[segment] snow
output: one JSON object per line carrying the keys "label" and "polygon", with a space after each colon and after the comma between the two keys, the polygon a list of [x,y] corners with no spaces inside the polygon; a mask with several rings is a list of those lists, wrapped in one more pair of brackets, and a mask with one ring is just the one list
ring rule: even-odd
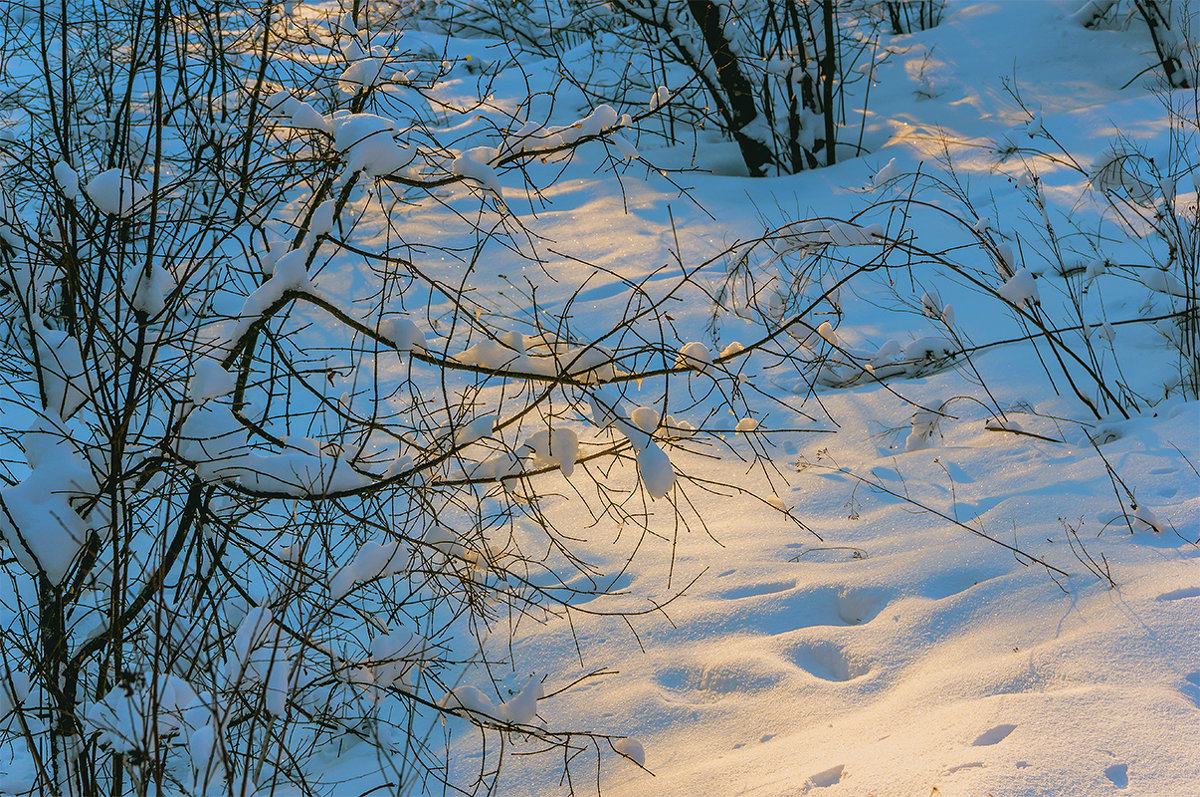
{"label": "snow", "polygon": [[544,695],[543,683],[535,677],[531,677],[523,689],[516,695],[501,706],[501,715],[510,722],[517,724],[529,724],[534,721],[537,711],[537,703]]}
{"label": "snow", "polygon": [[660,416],[658,410],[652,407],[639,407],[630,412],[630,420],[643,431],[649,433],[653,433],[658,427]]}
{"label": "snow", "polygon": [[1022,269],[1016,273],[1003,285],[996,289],[1000,296],[1018,307],[1023,308],[1032,305],[1040,304],[1037,285],[1033,273],[1028,269]]}
{"label": "snow", "polygon": [[194,374],[190,383],[189,392],[191,400],[198,404],[208,399],[224,397],[233,391],[235,384],[235,377],[221,366],[219,362],[210,358],[198,360],[194,367]]}
{"label": "snow", "polygon": [[[211,724],[207,724],[191,732],[187,740],[187,746],[190,759],[196,774],[194,786],[199,786],[209,781],[213,774],[214,764],[214,752],[216,737],[216,732]],[[201,788],[197,788],[198,793]]]}
{"label": "snow", "polygon": [[1188,296],[1188,291],[1185,285],[1176,277],[1166,270],[1158,268],[1149,268],[1142,277],[1143,282],[1150,290],[1179,297]]}
{"label": "snow", "polygon": [[131,304],[135,309],[144,313],[153,318],[161,314],[166,309],[166,299],[168,295],[175,286],[174,280],[168,272],[160,266],[154,264],[148,272],[144,271],[139,275],[133,298]]}
{"label": "snow", "polygon": [[488,696],[478,689],[469,685],[459,686],[447,693],[440,703],[448,708],[462,710],[478,715],[490,721],[523,725],[531,724],[536,716],[537,704],[543,695],[542,682],[532,677],[518,694],[504,703],[497,705]]}
{"label": "snow", "polygon": [[249,683],[262,684],[267,710],[277,718],[286,714],[293,672],[290,649],[282,643],[284,637],[283,630],[276,624],[274,614],[267,607],[252,607],[241,620],[225,663],[225,675],[234,686]]}
{"label": "snow", "polygon": [[466,553],[461,543],[459,536],[452,530],[442,525],[438,524],[428,528],[422,538],[423,542],[446,556],[461,557]]}
{"label": "snow", "polygon": [[574,471],[579,452],[579,438],[575,431],[568,427],[539,431],[527,440],[522,447],[531,450],[535,464],[540,465],[557,465],[565,478],[570,477]]}
{"label": "snow", "polygon": [[399,542],[380,543],[375,541],[368,541],[358,552],[352,561],[337,571],[330,580],[329,589],[331,596],[336,600],[343,598],[357,585],[405,572],[410,564],[408,554],[404,545]]}
{"label": "snow", "polygon": [[453,710],[459,710],[480,715],[485,719],[501,719],[501,712],[489,697],[477,688],[469,685],[463,685],[452,690],[440,701],[440,705]]}
{"label": "snow", "polygon": [[686,367],[701,371],[706,370],[712,363],[712,353],[705,343],[698,341],[688,343],[681,347],[675,362],[676,367]]}
{"label": "snow", "polygon": [[[447,74],[425,93],[436,111],[426,128],[407,118],[384,68],[404,60],[353,29],[353,14],[329,25],[330,83],[279,90],[266,104],[279,135],[339,161],[331,193],[300,193],[252,239],[267,276],[242,253],[213,322],[164,342],[169,403],[121,422],[148,430],[119,487],[159,491],[158,458],[204,486],[204,507],[186,569],[212,565],[210,547],[250,540],[246,595],[226,595],[223,635],[205,666],[241,702],[252,693],[257,727],[287,736],[315,711],[331,744],[318,761],[346,793],[367,794],[394,775],[389,751],[353,741],[368,726],[399,749],[417,738],[450,772],[491,773],[499,747],[510,750],[495,791],[505,795],[896,795],[1189,794],[1200,780],[1200,402],[1183,398],[1179,323],[1167,317],[1196,295],[1150,231],[1123,235],[1115,212],[1086,192],[1107,185],[1150,204],[1148,214],[1195,213],[1188,179],[1143,181],[1111,156],[1119,132],[1165,164],[1171,131],[1143,73],[1152,44],[1138,22],[1095,25],[1108,0],[1002,3],[951,1],[941,26],[901,37],[882,33],[870,109],[845,108],[852,134],[835,167],[757,181],[738,176],[736,148],[707,130],[672,141],[660,116],[630,119],[670,102],[674,77],[646,62],[634,103],[589,101],[558,82],[565,63],[521,56],[519,70],[497,58],[502,42],[410,30]],[[18,409],[6,392],[0,531],[13,579],[38,574],[61,586],[113,521],[96,507],[111,446],[75,442],[111,424],[109,401],[132,369],[125,349],[107,366],[95,339],[34,314],[8,319],[14,340],[37,355],[40,373],[5,375],[35,401]],[[169,774],[197,794],[223,777],[221,704],[172,673],[128,672],[102,690],[81,690],[83,731],[131,761],[161,741],[183,762]],[[235,400],[234,343],[292,291],[346,308],[353,331],[303,301],[287,306],[257,343],[265,352],[294,351],[319,395],[299,396],[279,360],[249,373],[248,401]],[[144,269],[140,260],[116,294],[165,327],[192,311],[184,270]],[[113,168],[88,179],[82,192],[98,212],[137,224],[149,193],[140,176]],[[517,728],[598,733],[572,740],[600,756],[545,756]],[[101,638],[103,577],[86,594],[69,644]],[[0,729],[14,703],[48,700],[22,672],[0,673]],[[419,173],[458,183],[425,195],[380,178]],[[334,701],[297,704],[324,689],[347,689],[364,711],[343,717]],[[1107,378],[1099,385],[1056,364],[1066,345]],[[82,173],[58,160],[49,190],[77,196]],[[319,519],[331,506],[354,517],[352,533],[329,535]],[[783,228],[760,258],[736,259],[767,225]],[[396,254],[413,267],[337,250],[333,231],[359,248]],[[1082,168],[1031,154],[1053,134]],[[18,748],[0,793],[29,790]],[[165,537],[158,528],[128,568],[136,579]],[[321,113],[340,88],[368,111]],[[578,589],[548,612],[514,599],[563,593]],[[543,390],[555,412],[523,411],[522,400]],[[405,611],[375,611],[377,596],[407,597]],[[535,154],[593,137],[601,142],[543,159]],[[948,190],[907,195],[921,173]],[[287,417],[261,435],[253,426],[286,404]],[[403,718],[397,695],[429,704]],[[295,624],[311,602],[322,623]],[[1118,392],[1127,420],[1100,388]],[[788,53],[761,66],[786,71]],[[337,356],[364,351],[351,369]],[[1036,335],[1035,317],[1059,338]]]}
{"label": "snow", "polygon": [[46,394],[47,408],[63,418],[71,417],[84,403],[90,393],[87,371],[84,366],[83,355],[78,340],[62,331],[43,327],[34,334],[41,370],[40,377]]}
{"label": "snow", "polygon": [[917,361],[933,358],[934,359],[952,355],[957,349],[954,343],[947,338],[935,336],[929,336],[916,339],[907,344],[904,348],[904,358],[908,360]]}
{"label": "snow", "polygon": [[383,57],[368,57],[357,60],[345,69],[339,77],[339,84],[343,91],[350,93],[375,86],[379,83],[386,61]]}
{"label": "snow", "polygon": [[26,457],[30,467],[29,475],[19,483],[0,489],[0,536],[22,567],[30,574],[42,573],[54,585],[61,584],[88,540],[90,529],[89,523],[72,504],[72,499],[85,496],[96,489],[96,481],[80,460],[74,445],[63,431],[47,424],[31,430],[25,437]]}
{"label": "snow", "polygon": [[464,153],[453,160],[450,170],[453,174],[473,180],[483,188],[498,197],[502,196],[502,190],[497,172],[485,162],[475,159],[471,153]]}
{"label": "snow", "polygon": [[81,713],[83,725],[91,732],[97,733],[104,742],[120,752],[129,753],[153,749],[159,737],[172,734],[185,724],[184,715],[197,708],[204,711],[198,697],[183,679],[168,675],[158,677],[152,690],[148,684],[115,686],[102,699],[85,705]]}
{"label": "snow", "polygon": [[287,292],[316,293],[306,268],[313,247],[317,245],[318,235],[330,232],[333,222],[332,207],[323,202],[313,213],[309,234],[299,248],[289,250],[275,261],[271,276],[244,298],[236,320],[226,325],[223,344],[228,345],[236,343],[243,338],[255,323],[260,321],[267,312],[282,299]]}
{"label": "snow", "polygon": [[408,318],[394,317],[385,320],[380,326],[379,333],[393,342],[398,351],[406,353],[414,349],[425,350],[426,337],[417,324]]}
{"label": "snow", "polygon": [[306,129],[314,129],[326,133],[333,133],[333,127],[325,117],[310,104],[302,100],[290,96],[282,103],[282,111],[291,127]]}
{"label": "snow", "polygon": [[476,366],[492,370],[500,370],[514,365],[522,359],[524,352],[505,345],[498,341],[485,340],[453,356],[454,360],[464,364]]}
{"label": "snow", "polygon": [[458,427],[455,432],[454,441],[456,446],[465,446],[489,436],[493,434],[498,415],[488,414],[477,417]]}
{"label": "snow", "polygon": [[637,468],[640,479],[648,494],[653,498],[664,498],[675,483],[676,475],[668,456],[655,442],[648,442],[637,454]]}
{"label": "snow", "polygon": [[55,179],[60,188],[67,199],[73,200],[77,198],[79,191],[79,177],[76,171],[65,161],[60,161],[54,164],[53,172]]}
{"label": "snow", "polygon": [[883,185],[901,174],[901,169],[896,164],[896,159],[892,158],[872,176],[872,181],[873,185],[878,187]]}
{"label": "snow", "polygon": [[[337,200],[326,200],[317,206],[314,210],[309,221],[308,236],[314,241],[321,236],[327,235],[333,231],[335,219]],[[280,267],[277,262],[276,272],[278,275]]]}
{"label": "snow", "polygon": [[1106,13],[1115,4],[1117,0],[1086,0],[1079,8],[1066,18],[1081,26],[1089,26]]}
{"label": "snow", "polygon": [[588,116],[576,123],[580,132],[580,137],[589,137],[598,135],[603,131],[615,127],[618,123],[619,117],[616,111],[610,106],[605,104],[596,107]]}
{"label": "snow", "polygon": [[[814,476],[815,484],[797,490],[805,517],[824,516],[825,543],[788,537],[781,526],[751,513],[722,515],[723,564],[671,611],[671,621],[639,625],[639,634],[654,641],[642,655],[631,641],[621,684],[574,701],[572,709],[600,697],[634,722],[613,722],[608,728],[638,735],[661,794],[786,793],[810,780],[836,793],[913,794],[934,788],[1026,795],[1083,787],[1102,794],[1107,767],[1127,766],[1131,781],[1174,781],[1195,769],[1185,752],[1197,709],[1184,692],[1197,658],[1194,633],[1174,625],[1192,614],[1182,588],[1197,592],[1195,548],[1142,532],[1094,536],[1103,521],[1088,517],[1089,539],[1110,557],[1123,549],[1121,598],[1084,576],[1071,578],[1071,594],[1063,594],[1046,575],[959,540],[951,527],[903,519],[901,501],[878,502],[857,521],[833,520],[835,510],[852,495],[852,485]],[[1008,518],[1053,529],[1063,487],[1103,477],[1103,468],[1081,451],[1066,469],[1031,493],[1028,480],[1037,471],[1021,443],[979,446],[968,436],[947,450],[906,454],[904,475],[909,484],[929,478],[923,494],[937,491],[935,455],[974,480],[957,484],[960,507],[1006,495],[987,513],[989,527],[1006,527]],[[617,794],[644,794],[644,779],[613,769],[607,786]],[[1094,716],[1117,705],[1124,714],[1121,724],[1096,725]],[[711,561],[698,542],[681,557],[698,568]],[[1171,460],[1161,447],[1138,471],[1145,474]],[[867,461],[865,468],[894,468],[894,454]],[[861,549],[866,558],[837,557],[839,545]],[[1034,455],[1043,465],[1061,456],[1048,446]],[[1191,494],[1173,505],[1196,507],[1193,477]],[[1134,441],[1113,456],[1147,450]],[[1174,428],[1195,427],[1194,410]],[[1166,722],[1184,730],[1163,733]]]}
{"label": "snow", "polygon": [[911,430],[905,442],[905,451],[910,452],[929,448],[936,433],[941,416],[932,410],[921,408],[914,413]]}
{"label": "snow", "polygon": [[425,650],[426,643],[423,637],[407,629],[397,628],[396,630],[378,636],[373,639],[370,646],[371,657],[376,665],[373,669],[375,682],[380,686],[385,687],[395,683],[409,683],[412,670],[420,665],[431,654]]}
{"label": "snow", "polygon": [[[1196,682],[1200,647],[1193,629],[1200,585],[1200,479],[1167,440],[1199,462],[1197,406],[1172,399],[1100,446],[1105,458],[1130,479],[1139,501],[1126,526],[1102,461],[1084,436],[1064,438],[1051,417],[1071,405],[1048,386],[1032,348],[1002,346],[971,354],[1007,415],[946,399],[972,392],[964,347],[1022,335],[1004,301],[1042,313],[1062,300],[1062,284],[1051,269],[1033,277],[1035,227],[1018,227],[1021,205],[1008,180],[965,149],[957,163],[968,175],[977,214],[964,225],[995,244],[968,264],[1006,300],[988,299],[919,272],[910,312],[892,315],[890,299],[859,301],[852,284],[840,295],[841,317],[807,316],[808,328],[874,367],[884,383],[862,378],[820,394],[839,430],[837,435],[788,438],[770,401],[731,416],[769,437],[784,483],[751,480],[754,496],[693,496],[709,531],[674,534],[666,515],[658,548],[639,549],[629,593],[671,595],[664,585],[699,579],[661,615],[634,620],[636,639],[615,619],[579,614],[532,629],[517,641],[513,667],[549,670],[548,689],[594,666],[618,661],[621,674],[543,702],[544,720],[588,724],[615,735],[613,749],[650,769],[604,763],[599,771],[604,795],[960,794],[1183,793],[1199,774],[1190,741],[1200,729]],[[999,84],[1008,75],[1045,101],[1039,123],[1082,148],[1100,147],[1102,123],[1159,124],[1151,106],[1119,103],[1142,88],[1119,88],[1145,65],[1116,33],[1085,30],[1069,17],[1081,4],[1074,1],[1039,4],[950,4],[942,26],[908,37],[878,78],[896,89],[871,112],[892,118],[887,146],[872,157],[774,182],[694,175],[690,188],[718,223],[672,204],[676,228],[696,233],[683,247],[703,254],[705,240],[750,235],[755,213],[783,204],[811,216],[848,217],[859,194],[840,186],[879,185],[933,164],[941,149],[923,138],[940,128],[968,142],[1020,123]],[[633,442],[640,483],[649,495],[667,495],[690,474],[745,486],[747,464],[699,459],[636,433],[670,435],[684,414],[654,391],[595,389],[590,421]],[[583,190],[556,195],[555,215],[538,230],[553,240],[577,240],[602,264],[655,262],[642,243],[673,229],[662,206],[675,196],[649,179],[627,188],[630,214]],[[711,305],[670,310],[680,342],[669,364],[698,371],[743,351],[725,338],[756,339],[730,320],[716,340],[702,335]],[[1093,254],[1079,258],[1092,291],[1125,291],[1133,311],[1150,290],[1168,301],[1178,294],[1149,270],[1130,271]],[[823,220],[791,230],[796,246],[870,246],[875,219],[836,224]],[[559,769],[523,760],[501,783],[505,794],[563,794]],[[1072,553],[1061,519],[1078,528],[1090,554],[1111,564],[1118,590],[1091,575]],[[962,529],[955,521],[1027,549],[1072,574],[1065,580]],[[930,49],[941,97],[913,104],[917,67]],[[1121,338],[1142,334],[1093,314],[1088,322]],[[1048,206],[1071,202],[1065,177],[1045,192]],[[594,600],[589,609],[640,606],[633,599]],[[923,236],[932,249],[953,245],[941,228]],[[752,438],[729,435],[724,442],[745,455]],[[935,508],[947,518],[915,511],[905,495]],[[642,141],[638,152],[651,164],[662,154]],[[824,540],[795,527],[782,512],[793,513]],[[685,374],[670,387],[677,395],[698,377]],[[457,751],[476,763],[474,745],[463,741]],[[608,558],[612,572],[623,566],[624,549]],[[808,383],[777,381],[802,395]],[[908,273],[890,275],[908,293]]]}
{"label": "snow", "polygon": [[612,743],[613,749],[618,753],[630,759],[640,767],[644,767],[646,762],[646,756],[642,744],[635,739],[631,738],[625,738],[616,740]]}
{"label": "snow", "polygon": [[396,138],[402,128],[395,120],[371,114],[353,114],[335,115],[332,121],[335,148],[343,152],[348,173],[363,172],[372,176],[380,176],[395,173],[409,165],[415,159],[415,152]]}
{"label": "snow", "polygon": [[102,172],[94,176],[87,184],[84,190],[88,198],[98,209],[107,214],[127,217],[143,207],[150,193],[148,188],[123,169],[113,168]]}
{"label": "snow", "polygon": [[631,160],[635,160],[640,157],[637,148],[619,133],[614,133],[611,138],[612,142],[617,148],[622,157]]}
{"label": "snow", "polygon": [[[231,482],[250,490],[296,496],[325,495],[356,490],[373,483],[373,476],[355,469],[345,458],[325,455],[309,440],[294,441],[289,449],[273,450],[251,444],[250,431],[237,418],[228,404],[211,400],[188,411],[180,428],[178,455],[195,466],[198,477],[208,483]],[[229,383],[206,366],[212,381],[201,384],[200,397],[208,390],[227,387]]]}
{"label": "snow", "polygon": [[823,339],[832,346],[837,347],[841,346],[841,342],[836,333],[831,323],[827,321],[820,323],[815,332]]}

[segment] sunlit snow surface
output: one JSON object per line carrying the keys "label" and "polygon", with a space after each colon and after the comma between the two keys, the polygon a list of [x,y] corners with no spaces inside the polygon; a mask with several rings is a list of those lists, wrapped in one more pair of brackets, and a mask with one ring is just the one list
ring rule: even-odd
{"label": "sunlit snow surface", "polygon": [[[914,446],[913,408],[879,386],[861,385],[820,395],[839,427],[837,436],[775,437],[774,459],[787,481],[770,485],[738,461],[718,463],[671,454],[675,469],[744,485],[789,507],[823,542],[755,498],[693,495],[711,530],[674,536],[664,514],[661,539],[644,540],[620,596],[590,601],[587,610],[641,609],[700,577],[662,613],[633,619],[640,643],[620,619],[574,613],[571,621],[521,627],[515,671],[547,673],[547,692],[601,666],[619,669],[538,704],[549,727],[587,728],[634,737],[653,777],[605,747],[600,782],[609,795],[738,795],[1119,794],[1187,794],[1200,782],[1200,551],[1193,543],[1200,534],[1200,413],[1195,405],[1169,400],[1130,422],[1115,423],[1103,453],[1160,522],[1128,532],[1102,461],[1076,428],[1012,412],[1004,423],[960,402]],[[685,262],[696,262],[732,241],[760,232],[759,214],[778,224],[810,216],[849,216],[886,190],[888,179],[932,165],[946,139],[980,213],[1009,232],[1030,212],[1014,181],[993,172],[996,156],[971,144],[1026,133],[1026,119],[1003,89],[1001,77],[1014,83],[1038,118],[1084,162],[1099,155],[1117,128],[1152,146],[1165,127],[1162,106],[1142,85],[1120,88],[1143,67],[1149,43],[1139,31],[1087,31],[1064,19],[1079,3],[951,3],[939,28],[887,41],[896,51],[880,72],[864,134],[873,154],[816,172],[757,181],[698,173],[684,175],[690,194],[715,221],[662,181],[634,167],[624,179],[626,212],[615,180],[574,168],[552,191],[553,207],[526,222],[567,251],[637,280],[667,261],[673,214]],[[1002,346],[975,360],[1000,404],[1083,419],[1083,407],[1055,395],[1029,349]],[[927,319],[882,311],[845,296],[846,317],[835,333],[844,345],[871,352],[897,340],[891,361],[940,334]],[[978,344],[1020,335],[996,304],[942,285],[940,297]],[[566,794],[559,768],[539,759],[513,759],[500,792],[517,795]],[[836,470],[842,466],[1068,571],[1063,580],[956,526]],[[923,407],[979,390],[958,369],[891,384]],[[672,308],[685,358],[702,367],[709,350],[693,350],[710,306]],[[640,538],[593,528],[588,553],[606,558],[614,574]],[[570,293],[591,272],[582,265],[552,261],[547,296]],[[1046,194],[1063,211],[1084,183],[1080,177],[1045,168]],[[1091,557],[1110,566],[1116,590],[1089,573],[1073,553],[1064,522],[1077,530]],[[583,292],[589,312],[619,312],[621,291],[593,278]],[[638,150],[648,162],[678,167],[691,161],[691,150],[665,151],[640,141]],[[1014,301],[1048,299],[1026,270],[1004,286]],[[720,169],[737,159],[728,145],[713,144],[696,155],[696,166]],[[594,753],[577,757],[573,785],[586,793],[595,788]],[[763,404],[762,429],[804,424]],[[478,765],[475,739],[456,747],[463,773]],[[1111,318],[1133,317],[1145,293],[1139,286]],[[1055,443],[1002,431],[1020,429],[1067,442]],[[779,375],[774,390],[804,389]],[[929,221],[922,232],[937,242],[938,227]]]}

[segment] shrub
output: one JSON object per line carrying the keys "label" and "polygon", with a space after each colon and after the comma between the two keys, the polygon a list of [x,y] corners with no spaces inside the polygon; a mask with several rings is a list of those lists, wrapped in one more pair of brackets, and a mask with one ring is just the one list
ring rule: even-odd
{"label": "shrub", "polygon": [[[488,636],[552,612],[567,615],[614,584],[584,553],[576,525],[609,519],[645,531],[651,501],[676,502],[689,486],[671,459],[696,429],[666,412],[634,411],[623,392],[639,380],[737,381],[723,366],[662,335],[663,302],[634,305],[602,335],[575,334],[570,304],[518,318],[503,295],[473,291],[468,274],[492,248],[507,247],[537,264],[501,185],[633,123],[602,105],[572,124],[548,128],[516,119],[482,100],[460,112],[477,127],[453,147],[438,120],[453,112],[430,88],[460,65],[402,37],[406,9],[359,6],[329,15],[309,7],[93,4],[6,18],[7,84],[25,113],[0,146],[6,196],[0,233],[3,389],[0,527],[4,545],[0,648],[0,746],[34,792],[51,794],[268,793],[287,786],[312,795],[351,788],[325,762],[351,745],[369,745],[379,771],[359,774],[403,793],[437,787],[486,792],[501,766],[460,778],[446,760],[446,737],[464,722],[503,753],[514,739],[572,758],[581,746],[636,758],[637,744],[580,728],[548,727],[538,719],[538,700],[561,687],[548,673],[504,673],[483,645]],[[445,209],[443,224],[471,240],[465,250],[415,235],[403,215],[423,203]],[[574,494],[571,512],[560,511],[563,491]]]}

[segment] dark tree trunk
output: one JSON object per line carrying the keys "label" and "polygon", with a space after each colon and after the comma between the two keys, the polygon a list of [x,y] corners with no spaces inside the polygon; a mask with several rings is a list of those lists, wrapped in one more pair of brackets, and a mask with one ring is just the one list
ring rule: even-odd
{"label": "dark tree trunk", "polygon": [[753,87],[744,74],[725,34],[720,8],[711,0],[688,0],[689,11],[700,27],[706,47],[713,60],[721,90],[725,95],[731,131],[738,145],[751,176],[763,176],[766,172],[766,167],[773,162],[772,153],[766,144],[742,132],[745,127],[759,115],[755,102]]}
{"label": "dark tree trunk", "polygon": [[822,66],[824,89],[823,105],[825,130],[826,165],[832,165],[836,163],[835,127],[833,95],[833,87],[836,71],[836,43],[834,37],[834,0],[824,0],[822,6],[825,52]]}
{"label": "dark tree trunk", "polygon": [[1169,29],[1169,22],[1158,5],[1157,0],[1137,0],[1136,5],[1140,13],[1147,25],[1169,85],[1173,88],[1191,88],[1186,74],[1178,57],[1165,46],[1159,31],[1160,27]]}

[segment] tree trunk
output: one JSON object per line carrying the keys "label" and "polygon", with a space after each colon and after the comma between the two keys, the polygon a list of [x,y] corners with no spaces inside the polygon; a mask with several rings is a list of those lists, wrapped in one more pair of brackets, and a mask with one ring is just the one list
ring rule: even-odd
{"label": "tree trunk", "polygon": [[1171,31],[1169,21],[1158,5],[1156,0],[1137,0],[1136,5],[1147,25],[1169,85],[1173,88],[1191,88],[1187,75],[1173,46],[1174,37]]}
{"label": "tree trunk", "polygon": [[688,0],[689,11],[700,27],[706,47],[713,60],[720,87],[725,96],[729,114],[730,129],[741,151],[744,160],[751,176],[765,176],[767,166],[773,162],[773,156],[766,143],[744,133],[744,128],[758,116],[752,85],[743,73],[737,58],[726,36],[719,6],[711,0]]}
{"label": "tree trunk", "polygon": [[834,165],[836,161],[835,126],[833,95],[833,86],[836,70],[836,45],[834,37],[834,0],[824,0],[822,6],[825,52],[822,66],[824,89],[823,105],[825,132],[826,165]]}

